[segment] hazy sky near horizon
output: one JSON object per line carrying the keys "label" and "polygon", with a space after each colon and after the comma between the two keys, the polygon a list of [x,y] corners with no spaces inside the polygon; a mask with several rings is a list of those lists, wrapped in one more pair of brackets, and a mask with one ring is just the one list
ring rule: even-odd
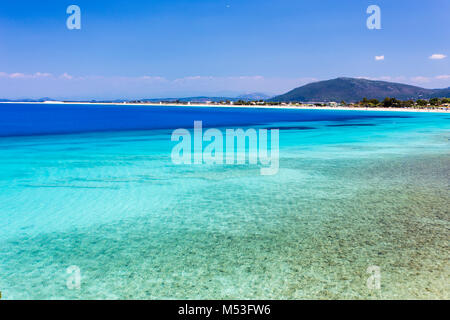
{"label": "hazy sky near horizon", "polygon": [[[0,98],[12,99],[50,97],[60,99],[101,99],[175,97],[202,95],[235,95],[252,92],[278,94],[309,82],[343,76],[385,80],[412,84],[429,88],[450,87],[450,27],[448,23],[450,0],[345,0],[161,0],[135,1],[71,0],[25,1],[0,1]],[[70,30],[66,27],[67,7],[74,4],[81,8],[81,30]],[[381,9],[381,30],[369,30],[365,24],[369,15],[365,12],[369,5],[378,5]]]}

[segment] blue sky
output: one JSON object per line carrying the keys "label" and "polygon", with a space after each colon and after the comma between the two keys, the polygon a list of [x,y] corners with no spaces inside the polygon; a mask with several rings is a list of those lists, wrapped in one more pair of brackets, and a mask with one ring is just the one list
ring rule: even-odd
{"label": "blue sky", "polygon": [[[342,76],[361,77],[408,83],[430,88],[450,87],[450,27],[448,23],[450,0],[348,0],[344,1],[328,0],[179,0],[111,1],[80,0],[28,1],[15,0],[0,2],[0,98],[49,97],[71,99],[92,99],[175,97],[197,95],[234,95],[251,92],[278,94],[309,82]],[[81,9],[81,30],[69,30],[66,26],[66,7],[76,3]],[[374,4],[381,8],[381,30],[370,30],[366,27],[367,7]],[[374,56],[384,56],[384,60],[376,60]]]}

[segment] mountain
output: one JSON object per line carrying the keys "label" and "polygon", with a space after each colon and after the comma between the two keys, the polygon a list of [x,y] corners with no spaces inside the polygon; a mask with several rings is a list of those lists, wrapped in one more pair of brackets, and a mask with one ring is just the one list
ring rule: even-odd
{"label": "mountain", "polygon": [[248,93],[250,94],[245,94],[234,97],[227,97],[221,96],[217,97],[211,96],[184,97],[180,98],[160,98],[144,99],[140,99],[141,101],[152,102],[157,102],[161,101],[172,102],[178,101],[183,102],[205,102],[209,101],[214,102],[227,101],[232,101],[243,100],[247,101],[254,100],[266,100],[271,97],[263,93]]}
{"label": "mountain", "polygon": [[254,93],[250,93],[241,95],[236,98],[239,99],[247,101],[264,100],[270,99],[269,98],[271,97],[263,93],[256,92]]}
{"label": "mountain", "polygon": [[196,97],[191,97],[171,98],[156,98],[142,99],[138,99],[138,100],[146,102],[158,102],[162,101],[167,102],[173,102],[177,101],[184,102],[194,102],[203,103],[209,101],[213,102],[226,101],[226,100],[233,101],[237,100],[237,98],[223,97],[213,97],[203,96],[200,96]]}
{"label": "mountain", "polygon": [[0,102],[40,102],[51,101],[55,101],[54,99],[47,97],[43,97],[45,98],[34,99],[30,98],[18,99],[10,100],[12,99],[0,99]]}
{"label": "mountain", "polygon": [[446,98],[450,97],[450,86],[449,88],[441,89],[434,89],[435,92],[429,97],[431,98]]}
{"label": "mountain", "polygon": [[335,79],[311,83],[292,90],[282,95],[271,98],[269,101],[289,102],[289,101],[308,102],[327,102],[334,101],[339,102],[343,100],[347,102],[357,102],[364,98],[381,100],[387,97],[395,98],[403,100],[414,99],[428,99],[434,97],[450,97],[450,88],[444,89],[427,89],[415,86],[405,84],[354,78],[348,78],[342,77]]}

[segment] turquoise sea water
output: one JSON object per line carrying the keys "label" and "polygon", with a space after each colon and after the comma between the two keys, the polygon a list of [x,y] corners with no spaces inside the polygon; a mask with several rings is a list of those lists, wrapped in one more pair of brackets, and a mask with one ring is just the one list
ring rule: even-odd
{"label": "turquoise sea water", "polygon": [[[0,109],[2,125],[0,145],[0,290],[4,299],[221,299],[248,298],[255,299],[444,298],[449,299],[450,155],[450,115],[434,113],[343,111],[302,111],[230,110],[216,118],[222,111],[213,108],[157,110],[162,120],[147,128],[143,119],[152,119],[152,108],[139,116],[140,126],[132,127],[133,118],[126,111],[113,120],[107,117],[101,127],[79,125],[89,113],[84,105],[69,117],[65,111],[52,111],[50,120],[39,112],[24,119],[9,109]],[[262,176],[257,165],[173,165],[170,158],[172,129],[189,124],[193,118],[212,125],[280,128],[280,167],[277,176]],[[68,289],[66,269],[73,264],[81,269],[81,286],[79,290]],[[381,290],[371,290],[366,286],[368,266],[379,266]],[[100,115],[112,113],[109,107],[100,110]],[[172,121],[174,112],[182,112]]]}

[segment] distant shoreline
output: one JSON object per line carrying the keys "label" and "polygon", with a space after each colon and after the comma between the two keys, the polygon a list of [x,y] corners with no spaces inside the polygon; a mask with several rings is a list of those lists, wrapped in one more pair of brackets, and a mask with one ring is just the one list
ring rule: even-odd
{"label": "distant shoreline", "polygon": [[171,107],[206,107],[229,108],[270,109],[286,109],[291,110],[295,109],[302,110],[331,110],[378,111],[412,112],[443,113],[450,113],[450,108],[445,109],[441,108],[434,109],[428,108],[395,108],[373,107],[361,107],[339,106],[335,107],[327,106],[317,106],[281,105],[246,105],[224,104],[218,104],[212,103],[208,104],[192,103],[194,104],[168,103],[161,104],[159,103],[128,103],[106,102],[64,102],[60,101],[44,102],[29,102],[8,101],[4,102],[0,102],[0,104],[33,104],[54,105],[58,104],[77,105],[100,105],[123,106],[148,106]]}

